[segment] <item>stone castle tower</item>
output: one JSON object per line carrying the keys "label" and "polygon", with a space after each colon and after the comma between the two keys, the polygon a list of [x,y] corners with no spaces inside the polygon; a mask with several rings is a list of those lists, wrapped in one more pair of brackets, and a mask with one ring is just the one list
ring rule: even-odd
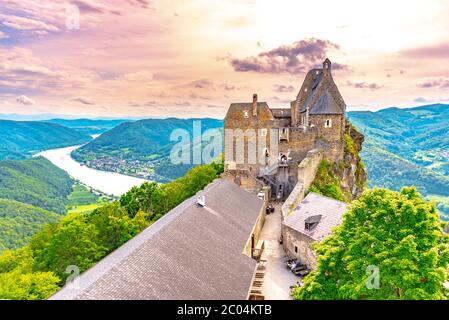
{"label": "stone castle tower", "polygon": [[295,100],[291,102],[289,108],[270,108],[266,102],[259,102],[255,93],[252,102],[246,103],[232,103],[229,108],[224,121],[225,135],[225,170],[223,177],[232,180],[246,189],[257,192],[265,185],[271,186],[272,194],[276,195],[279,199],[284,198],[291,192],[298,180],[298,166],[306,157],[311,150],[320,150],[328,161],[336,162],[342,159],[344,152],[344,137],[346,105],[332,77],[332,65],[330,60],[326,59],[323,63],[323,68],[313,69],[308,72]]}

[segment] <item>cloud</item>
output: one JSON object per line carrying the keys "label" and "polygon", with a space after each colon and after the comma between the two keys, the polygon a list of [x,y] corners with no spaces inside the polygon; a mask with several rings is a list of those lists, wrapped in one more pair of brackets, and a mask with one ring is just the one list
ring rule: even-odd
{"label": "cloud", "polygon": [[189,106],[191,105],[189,101],[182,101],[180,102],[175,102],[174,105],[177,106]]}
{"label": "cloud", "polygon": [[404,50],[400,52],[403,56],[416,59],[442,58],[446,58],[445,59],[449,58],[449,43],[442,43],[432,46],[423,47]]}
{"label": "cloud", "polygon": [[22,17],[13,15],[0,14],[0,20],[3,25],[10,28],[23,31],[48,32],[55,32],[60,30],[57,26],[35,19],[26,17]]}
{"label": "cloud", "polygon": [[233,85],[224,84],[223,87],[224,90],[228,91],[232,91],[236,89],[237,88]]}
{"label": "cloud", "polygon": [[449,98],[444,98],[432,99],[428,99],[423,97],[419,97],[415,99],[414,102],[421,103],[432,103],[445,102],[449,101]]}
{"label": "cloud", "polygon": [[225,109],[225,107],[220,105],[209,104],[205,107],[209,108],[214,109]]}
{"label": "cloud", "polygon": [[0,39],[8,39],[9,37],[7,34],[1,31],[0,32]]}
{"label": "cloud", "polygon": [[405,70],[401,69],[385,69],[385,72],[387,72],[387,77],[390,78],[394,75],[404,75],[406,73]]}
{"label": "cloud", "polygon": [[360,89],[364,89],[377,90],[383,87],[383,85],[381,85],[374,83],[359,82],[355,82],[347,81],[347,85],[354,88]]}
{"label": "cloud", "polygon": [[273,96],[272,99],[276,101],[281,103],[290,104],[291,100],[291,99],[280,98],[277,96]]}
{"label": "cloud", "polygon": [[215,86],[213,82],[211,80],[207,79],[202,79],[198,80],[195,80],[187,83],[187,84],[179,86],[182,87],[197,89],[210,90],[215,90]]}
{"label": "cloud", "polygon": [[95,1],[89,0],[72,0],[71,3],[79,8],[80,12],[83,13],[95,13],[99,14],[110,13],[117,15],[120,15],[121,13],[120,11],[113,9],[110,8]]}
{"label": "cloud", "polygon": [[44,64],[41,60],[34,56],[33,52],[28,49],[13,47],[4,48],[0,46],[0,90],[3,92],[13,92],[27,90],[27,92],[35,91],[44,92],[51,92],[54,94],[60,93],[65,89],[73,91],[73,89],[85,87],[97,79],[97,74],[68,67],[64,67],[52,68]]}
{"label": "cloud", "polygon": [[[336,44],[329,41],[313,38],[302,40],[289,45],[282,46],[269,51],[259,53],[257,56],[248,57],[243,59],[230,59],[230,62],[235,71],[240,72],[272,73],[276,74],[280,73],[299,74],[309,69],[320,65],[329,51],[339,51],[340,47]],[[347,66],[339,64],[333,64],[335,70],[347,69]]]}
{"label": "cloud", "polygon": [[274,84],[274,88],[273,90],[280,93],[292,92],[296,89],[291,85],[287,85],[289,86],[284,85],[280,85],[276,84],[275,86]]}
{"label": "cloud", "polygon": [[140,6],[142,8],[149,8],[152,2],[147,0],[127,0],[127,2],[131,4]]}
{"label": "cloud", "polygon": [[191,92],[193,93],[190,93],[189,97],[193,99],[211,100],[211,97],[206,96],[202,95],[198,95],[198,94]]}
{"label": "cloud", "polygon": [[34,105],[36,104],[34,100],[24,95],[19,95],[21,96],[16,97],[16,102],[25,105]]}
{"label": "cloud", "polygon": [[429,78],[425,79],[419,83],[418,82],[417,87],[424,88],[436,88],[445,89],[449,88],[449,78],[439,77],[441,78]]}
{"label": "cloud", "polygon": [[77,98],[73,98],[70,100],[77,102],[82,103],[80,104],[91,105],[95,105],[95,101],[92,100],[87,98],[81,97],[75,97]]}

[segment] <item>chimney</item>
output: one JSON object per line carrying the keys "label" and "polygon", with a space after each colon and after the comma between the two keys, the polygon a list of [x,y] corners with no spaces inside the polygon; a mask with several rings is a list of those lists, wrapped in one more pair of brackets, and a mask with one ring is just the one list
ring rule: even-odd
{"label": "chimney", "polygon": [[205,207],[206,205],[206,200],[204,195],[200,195],[202,196],[198,196],[197,200],[197,204],[202,207]]}
{"label": "chimney", "polygon": [[257,116],[257,110],[258,98],[257,94],[253,94],[253,98],[252,107],[253,116]]}

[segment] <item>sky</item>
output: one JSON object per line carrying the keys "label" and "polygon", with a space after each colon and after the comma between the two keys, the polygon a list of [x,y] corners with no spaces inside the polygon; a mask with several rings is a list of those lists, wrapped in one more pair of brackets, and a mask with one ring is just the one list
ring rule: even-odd
{"label": "sky", "polygon": [[449,0],[386,0],[301,1],[297,0],[119,0],[20,0],[1,0],[0,5],[0,113],[37,114],[41,113],[117,117],[224,117],[230,102],[251,102],[253,92],[258,94],[259,100],[268,102],[270,107],[287,107],[296,96],[307,70],[321,65],[326,56],[333,62],[333,76],[350,110],[376,110],[387,107],[408,107],[436,103],[449,103]]}

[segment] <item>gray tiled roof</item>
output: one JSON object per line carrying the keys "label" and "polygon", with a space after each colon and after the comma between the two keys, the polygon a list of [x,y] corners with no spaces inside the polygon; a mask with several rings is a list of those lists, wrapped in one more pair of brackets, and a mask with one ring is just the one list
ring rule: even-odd
{"label": "gray tiled roof", "polygon": [[215,181],[198,194],[205,195],[206,207],[201,207],[196,202],[197,196],[191,198],[185,201],[134,238],[99,262],[80,276],[78,289],[63,288],[50,299],[172,299],[176,300],[199,299],[246,299],[249,290],[256,265],[255,261],[243,253],[256,221],[263,206],[263,201],[233,183],[221,179]]}
{"label": "gray tiled roof", "polygon": [[300,106],[300,113],[305,112],[307,108],[311,114],[345,114],[346,106],[342,97],[330,73],[326,79],[323,69],[313,69],[308,72],[304,81],[303,87],[308,89],[307,93],[302,93],[302,89],[298,94],[298,98],[303,94],[304,97]]}
{"label": "gray tiled roof", "polygon": [[277,118],[287,118],[291,117],[291,109],[289,108],[271,108],[270,110],[274,117]]}
{"label": "gray tiled roof", "polygon": [[[311,192],[309,193],[283,222],[284,225],[306,235],[312,239],[317,241],[321,241],[331,233],[333,227],[339,225],[342,221],[342,217],[348,207],[346,203]],[[321,219],[317,226],[311,230],[305,230],[305,221],[307,218],[321,214]]]}
{"label": "gray tiled roof", "polygon": [[[230,107],[228,112],[232,110],[237,109],[242,111],[245,110],[252,111],[252,106],[253,106],[252,102],[243,102],[239,103],[231,103]],[[269,109],[268,104],[265,102],[258,102],[257,104],[258,112],[260,112],[264,110],[265,109]]]}
{"label": "gray tiled roof", "polygon": [[332,95],[329,91],[330,90],[324,90],[312,109],[311,110],[310,114],[340,114],[341,110],[337,103],[335,101]]}

